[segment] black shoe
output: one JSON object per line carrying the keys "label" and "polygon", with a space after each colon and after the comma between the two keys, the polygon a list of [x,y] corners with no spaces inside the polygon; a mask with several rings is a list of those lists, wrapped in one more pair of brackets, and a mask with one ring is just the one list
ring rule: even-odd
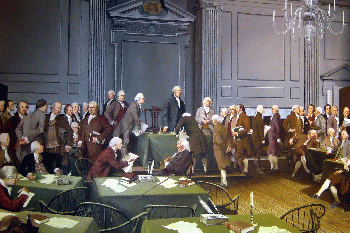
{"label": "black shoe", "polygon": [[310,194],[309,197],[310,197],[317,200],[319,199],[319,196],[315,194]]}
{"label": "black shoe", "polygon": [[330,209],[333,209],[339,206],[341,204],[337,202],[335,202],[330,205]]}

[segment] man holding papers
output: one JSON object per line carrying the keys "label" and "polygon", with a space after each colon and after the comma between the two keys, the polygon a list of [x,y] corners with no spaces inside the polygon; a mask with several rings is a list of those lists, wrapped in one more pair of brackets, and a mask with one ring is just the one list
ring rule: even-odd
{"label": "man holding papers", "polygon": [[13,200],[12,199],[10,195],[11,195],[11,188],[7,186],[15,184],[16,178],[11,178],[13,179],[0,179],[0,200],[1,198],[0,204],[0,208],[11,211],[18,211],[21,209],[28,198],[29,193],[29,189],[27,187],[23,187],[20,191],[19,196]]}
{"label": "man holding papers", "polygon": [[122,147],[122,141],[123,140],[118,137],[113,137],[109,144],[109,147],[102,152],[98,157],[95,162],[94,166],[91,168],[87,179],[91,180],[96,177],[107,177],[109,172],[110,172],[112,167],[116,170],[119,170],[130,165],[133,161],[135,161],[137,157],[136,156],[132,157],[131,156],[129,161],[124,161],[120,158],[122,158],[120,151]]}

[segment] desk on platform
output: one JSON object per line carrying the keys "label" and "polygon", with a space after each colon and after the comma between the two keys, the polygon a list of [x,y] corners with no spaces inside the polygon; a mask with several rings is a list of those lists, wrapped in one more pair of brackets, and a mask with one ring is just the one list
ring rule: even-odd
{"label": "desk on platform", "polygon": [[[156,232],[158,233],[175,232],[164,227],[168,225],[179,221],[183,221],[193,223],[197,223],[197,227],[201,229],[205,233],[213,233],[211,232],[220,233],[227,233],[230,231],[223,225],[207,226],[199,221],[199,217],[195,217],[191,218],[179,218],[167,219],[147,220],[143,221],[141,233],[152,233]],[[259,226],[263,226],[267,227],[276,226],[281,229],[285,229],[291,232],[300,232],[296,228],[275,216],[271,214],[254,214],[254,220]],[[234,221],[238,220],[243,221],[249,223],[250,221],[250,215],[229,215],[229,221]],[[250,232],[258,232],[260,227],[256,227],[254,231]]]}
{"label": "desk on platform", "polygon": [[49,217],[50,218],[56,217],[57,218],[67,218],[71,220],[78,221],[78,223],[72,228],[58,228],[52,227],[44,223],[39,225],[39,233],[58,233],[62,232],[69,233],[94,233],[99,232],[98,226],[97,225],[94,219],[90,217],[82,217],[66,215],[51,214],[47,213],[34,212],[30,211],[12,212],[7,211],[3,210],[0,210],[0,213],[9,213],[14,214],[26,223],[28,214],[38,214]]}
{"label": "desk on platform", "polygon": [[34,174],[38,178],[32,181],[28,180],[22,180],[23,177],[19,177],[17,182],[12,186],[12,197],[14,198],[18,196],[18,191],[24,187],[28,187],[30,191],[35,194],[25,209],[29,209],[37,211],[40,211],[40,207],[39,200],[43,200],[47,203],[54,197],[59,193],[73,188],[80,187],[84,187],[83,181],[82,177],[69,176],[69,177],[63,175],[61,176],[57,176],[71,181],[70,185],[59,185],[55,183],[47,184],[43,184],[39,182],[42,178],[41,174]]}
{"label": "desk on platform", "polygon": [[[147,168],[149,160],[154,160],[155,164],[154,168],[159,168],[160,163],[163,158],[173,156],[177,151],[177,141],[180,139],[173,133],[164,133],[159,134],[145,133],[138,138],[136,154],[140,156],[139,160],[144,168]],[[216,161],[214,156],[213,149],[213,141],[212,136],[206,135],[208,151],[206,157],[208,160],[208,169],[217,169]]]}
{"label": "desk on platform", "polygon": [[[100,185],[108,179],[112,179],[119,181],[121,177],[110,177],[106,178],[94,178],[92,184],[92,201],[98,202],[112,206],[117,208],[126,214],[130,218],[142,212],[147,204],[164,204],[190,206],[193,207],[194,204],[197,204],[196,215],[206,213],[202,206],[200,205],[198,195],[206,202],[208,202],[208,193],[198,185],[194,185],[187,187],[181,187],[178,185],[173,188],[166,188],[157,184],[159,181],[155,176],[156,182],[141,182],[138,180],[134,181],[137,185],[130,187],[125,191],[120,193],[117,193],[110,188]],[[180,177],[171,176],[171,178],[178,181]]]}

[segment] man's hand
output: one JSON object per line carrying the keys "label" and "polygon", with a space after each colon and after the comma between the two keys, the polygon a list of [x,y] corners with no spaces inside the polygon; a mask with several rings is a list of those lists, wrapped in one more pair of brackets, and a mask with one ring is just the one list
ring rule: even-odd
{"label": "man's hand", "polygon": [[163,133],[165,133],[167,131],[168,127],[163,127]]}
{"label": "man's hand", "polygon": [[34,180],[35,178],[36,177],[32,174],[30,174],[26,177],[30,180]]}
{"label": "man's hand", "polygon": [[28,193],[31,191],[27,188],[29,187],[23,187],[21,190]]}
{"label": "man's hand", "polygon": [[334,173],[337,174],[343,173],[342,172],[342,170],[338,170]]}
{"label": "man's hand", "polygon": [[278,141],[276,142],[281,143],[281,139],[280,138],[276,140]]}
{"label": "man's hand", "polygon": [[72,148],[68,146],[65,147],[65,152],[68,153],[70,152]]}
{"label": "man's hand", "polygon": [[293,139],[290,139],[289,144],[292,145],[294,141]]}
{"label": "man's hand", "polygon": [[233,132],[233,136],[238,136],[238,132]]}
{"label": "man's hand", "polygon": [[98,143],[97,137],[92,137],[92,142],[97,143]]}
{"label": "man's hand", "polygon": [[62,170],[58,169],[55,171],[56,176],[57,175],[62,175]]}

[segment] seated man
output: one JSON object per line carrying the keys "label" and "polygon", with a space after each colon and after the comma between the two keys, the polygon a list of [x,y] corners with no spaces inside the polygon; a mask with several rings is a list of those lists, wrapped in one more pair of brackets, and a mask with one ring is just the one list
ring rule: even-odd
{"label": "seated man", "polygon": [[339,142],[339,139],[335,137],[335,130],[332,128],[328,128],[327,133],[328,136],[325,137],[321,144],[321,148],[325,150],[326,150],[326,154],[328,155],[332,153],[335,153],[337,150]]}
{"label": "seated man", "polygon": [[163,170],[163,174],[168,175],[174,174],[177,175],[185,175],[192,162],[192,157],[190,151],[190,147],[189,142],[185,139],[180,139],[177,143],[178,152],[171,157],[166,159],[168,160],[166,161],[165,162],[165,167]]}
{"label": "seated man", "polygon": [[294,177],[297,171],[298,171],[302,164],[304,168],[307,173],[310,173],[309,169],[307,168],[306,163],[305,153],[307,148],[318,148],[320,147],[320,143],[317,138],[317,134],[315,130],[309,130],[308,135],[302,134],[296,135],[291,138],[289,142],[291,146],[292,145],[294,144],[295,151],[294,152],[294,161],[296,162],[294,171],[293,172],[292,177]]}
{"label": "seated man", "polygon": [[0,204],[0,208],[10,211],[18,211],[21,209],[28,198],[29,193],[29,189],[27,187],[23,187],[20,191],[18,197],[13,200],[12,199],[10,195],[11,195],[11,188],[7,186],[15,184],[16,178],[8,179],[3,179],[3,176],[0,180],[0,200],[1,198]]}
{"label": "seated man", "polygon": [[[337,188],[334,186],[340,186],[340,191],[341,195],[343,195],[348,192],[350,184],[350,177],[349,168],[350,162],[347,157],[346,157],[342,159],[342,160],[344,164],[344,169],[342,170],[338,170],[329,176],[325,181],[319,190],[316,194],[312,194],[309,196],[315,199],[319,199],[319,198],[323,192],[329,188],[334,198],[335,202],[331,204],[330,208],[332,209],[340,205],[340,200],[337,193]],[[345,211],[349,211],[349,203],[344,203],[348,205],[345,206]]]}
{"label": "seated man", "polygon": [[[121,160],[122,156],[121,152],[120,151],[122,147],[122,141],[123,140],[118,137],[114,137],[109,143],[109,147],[104,150],[98,157],[95,162],[95,163],[91,169],[90,169],[87,180],[91,180],[96,177],[107,177],[109,172],[110,172],[111,168],[118,170],[128,166],[128,162],[126,160],[125,162]],[[131,163],[135,160],[130,160]]]}
{"label": "seated man", "polygon": [[0,151],[0,170],[7,169],[3,167],[13,166],[17,168],[15,169],[18,169],[20,163],[14,151],[9,147],[10,143],[10,137],[8,133],[1,133],[0,136],[0,142],[1,146]]}
{"label": "seated man", "polygon": [[35,178],[32,173],[46,173],[55,174],[59,175],[62,174],[61,168],[62,164],[62,157],[58,154],[52,154],[44,152],[44,148],[40,142],[36,141],[31,143],[31,149],[32,153],[25,156],[22,161],[20,165],[19,173],[31,180]]}

